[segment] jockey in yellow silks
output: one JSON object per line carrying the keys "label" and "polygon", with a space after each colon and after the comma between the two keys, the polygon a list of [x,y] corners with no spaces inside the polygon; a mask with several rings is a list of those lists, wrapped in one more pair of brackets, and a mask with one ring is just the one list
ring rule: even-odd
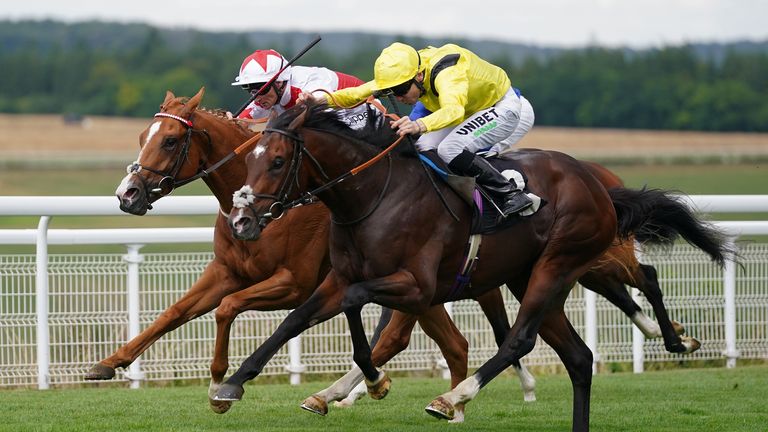
{"label": "jockey in yellow silks", "polygon": [[[504,70],[484,60],[469,50],[453,44],[448,44],[438,48],[428,47],[418,51],[403,43],[394,43],[382,51],[374,66],[374,79],[359,86],[338,90],[327,97],[328,103],[349,106],[364,100],[373,93],[392,93],[399,102],[412,105],[419,101],[432,113],[414,121],[406,116],[391,124],[401,134],[422,134],[416,144],[420,151],[437,150],[438,155],[457,173],[476,177],[476,181],[487,189],[500,204],[504,216],[524,210],[532,204],[530,198],[518,188],[514,181],[508,180],[476,152],[487,151],[494,154],[518,141],[531,127],[534,114],[530,105],[512,86],[509,78]],[[528,121],[519,121],[525,107],[530,114]]]}

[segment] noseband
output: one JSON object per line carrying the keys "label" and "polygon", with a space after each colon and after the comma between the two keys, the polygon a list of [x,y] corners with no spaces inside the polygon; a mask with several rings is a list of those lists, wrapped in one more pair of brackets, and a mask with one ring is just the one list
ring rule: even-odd
{"label": "noseband", "polygon": [[300,135],[294,132],[273,128],[266,128],[263,133],[275,133],[285,136],[293,143],[294,150],[288,170],[276,194],[255,193],[247,186],[234,193],[235,208],[248,206],[256,215],[255,210],[251,206],[255,198],[269,199],[275,201],[270,206],[268,212],[261,215],[259,224],[265,227],[267,218],[274,220],[280,219],[288,209],[316,202],[316,198],[311,192],[303,194],[297,199],[286,203],[294,185],[299,188],[299,173],[304,153],[327,181],[328,177],[318,162],[304,145],[304,140]]}
{"label": "noseband", "polygon": [[150,192],[163,196],[170,194],[176,188],[184,185],[207,175],[220,165],[220,163],[208,170],[201,169],[193,176],[189,178],[181,180],[176,180],[176,177],[187,159],[191,143],[191,138],[193,133],[200,133],[206,137],[209,147],[211,144],[211,138],[206,129],[194,129],[192,121],[176,115],[161,112],[155,114],[154,117],[164,117],[171,118],[180,122],[187,128],[181,150],[177,155],[170,172],[168,172],[142,165],[138,160],[128,165],[126,170],[128,174],[137,174],[143,170],[145,170],[162,177],[155,188],[151,189]]}
{"label": "noseband", "polygon": [[[280,219],[287,210],[303,205],[315,203],[318,199],[316,195],[333,187],[347,178],[356,174],[372,165],[386,155],[388,162],[388,173],[386,181],[375,203],[365,214],[351,221],[338,221],[331,217],[332,222],[338,225],[354,225],[369,217],[380,205],[388,188],[391,179],[392,169],[392,163],[390,151],[401,141],[402,137],[396,141],[388,148],[372,159],[332,180],[327,175],[318,162],[304,145],[304,140],[298,133],[274,128],[265,128],[264,133],[276,133],[284,136],[292,141],[294,145],[294,152],[289,169],[276,195],[258,193],[254,193],[248,184],[234,193],[235,206],[240,208],[247,207],[257,216],[256,210],[251,205],[256,198],[269,199],[274,201],[268,212],[261,215],[259,219],[259,225],[263,228],[266,224],[268,218],[274,220]],[[286,203],[294,183],[299,188],[298,175],[302,160],[302,154],[306,154],[327,182],[314,190],[302,193],[297,199]]]}

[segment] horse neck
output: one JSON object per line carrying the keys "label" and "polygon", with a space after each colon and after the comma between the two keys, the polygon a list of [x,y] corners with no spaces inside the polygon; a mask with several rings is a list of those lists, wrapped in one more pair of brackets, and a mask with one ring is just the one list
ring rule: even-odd
{"label": "horse neck", "polygon": [[[206,153],[206,160],[201,168],[208,169],[229,155],[244,142],[252,136],[227,119],[218,117],[204,111],[198,111],[196,126],[207,131],[210,137],[210,147]],[[245,149],[203,179],[218,201],[221,209],[227,214],[232,208],[232,194],[244,184],[246,178],[247,170],[245,163],[245,157],[249,149]]]}
{"label": "horse neck", "polygon": [[[317,195],[339,220],[353,220],[377,201],[382,190],[386,187],[392,188],[392,182],[416,185],[418,181],[408,178],[414,171],[404,168],[402,163],[396,163],[393,157],[391,179],[387,182],[391,162],[384,157],[373,165],[335,185],[335,186]],[[369,146],[333,133],[306,129],[303,133],[307,150],[316,158],[331,180],[370,160],[380,152]],[[311,187],[319,187],[329,182],[318,174],[310,175]],[[305,164],[314,165],[305,160]]]}

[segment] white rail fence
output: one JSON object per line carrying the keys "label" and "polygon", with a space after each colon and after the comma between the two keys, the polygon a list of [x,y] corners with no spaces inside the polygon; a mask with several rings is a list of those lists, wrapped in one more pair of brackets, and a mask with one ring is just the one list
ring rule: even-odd
{"label": "white rail fence", "polygon": [[[33,386],[46,390],[50,385],[79,384],[91,365],[108,356],[148,325],[192,284],[212,257],[211,253],[140,254],[141,246],[152,243],[204,243],[212,241],[212,228],[91,229],[83,230],[47,229],[52,217],[65,215],[88,216],[123,215],[113,197],[0,197],[0,216],[41,216],[37,229],[0,229],[0,245],[36,244],[36,255],[12,255],[0,253],[0,387]],[[768,243],[739,243],[740,266],[729,260],[723,270],[710,263],[704,253],[682,244],[669,251],[647,251],[641,261],[656,266],[671,318],[684,323],[687,333],[702,341],[702,349],[686,358],[666,352],[660,340],[646,340],[622,313],[604,299],[577,286],[567,302],[567,315],[595,354],[596,370],[631,361],[635,372],[642,372],[644,365],[653,362],[701,360],[724,361],[727,367],[735,367],[737,358],[768,360]],[[118,378],[137,388],[142,380],[206,379],[215,337],[215,321],[211,312],[161,338]],[[351,345],[343,318],[338,317],[313,328],[292,341],[276,355],[262,374],[290,374],[293,383],[298,382],[301,373],[339,373],[351,367]],[[237,367],[276,327],[288,311],[252,312],[240,315],[232,329],[230,367]],[[462,301],[451,304],[452,317],[470,342],[470,367],[477,367],[496,351],[493,335],[476,302]],[[386,365],[389,370],[433,370],[441,368],[441,354],[435,345],[417,328],[409,348]],[[746,196],[691,196],[690,204],[700,211],[736,213],[768,212],[768,195]],[[215,214],[219,208],[212,197],[167,197],[157,203],[151,215]],[[125,244],[127,254],[48,254],[48,245],[82,245],[87,244]],[[768,221],[732,221],[716,223],[729,233],[729,241],[734,242],[744,235],[768,235]],[[548,366],[560,363],[554,351],[541,341],[523,361],[530,365]],[[372,330],[381,311],[376,305],[363,309],[367,329]],[[506,295],[511,319],[516,314],[517,304]],[[651,317],[650,305],[634,291],[638,302]]]}

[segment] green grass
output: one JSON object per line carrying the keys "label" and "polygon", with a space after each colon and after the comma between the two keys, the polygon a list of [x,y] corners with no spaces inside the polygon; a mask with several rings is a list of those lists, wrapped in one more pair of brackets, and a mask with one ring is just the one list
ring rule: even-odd
{"label": "green grass", "polygon": [[624,180],[628,187],[638,188],[646,185],[657,188],[678,190],[690,195],[697,194],[768,194],[768,163],[756,163],[747,164],[699,165],[661,165],[607,166]]}
{"label": "green grass", "polygon": [[[365,398],[351,409],[330,408],[329,416],[323,418],[300,410],[298,405],[302,399],[328,383],[320,382],[292,386],[280,384],[247,385],[244,399],[224,415],[217,415],[208,410],[205,386],[154,388],[135,390],[119,388],[90,388],[41,391],[35,390],[0,391],[0,399],[5,413],[0,424],[0,431],[103,431],[107,430],[158,431],[388,431],[492,431],[507,430],[530,431],[570,431],[571,415],[571,386],[566,375],[554,375],[538,377],[536,403],[523,403],[517,379],[503,374],[490,383],[467,408],[467,421],[463,424],[447,424],[424,414],[423,407],[447,388],[447,382],[440,379],[412,378],[394,378],[391,393],[382,401]],[[704,369],[649,372],[639,375],[625,373],[596,375],[593,382],[591,418],[591,431],[741,431],[768,431],[768,413],[764,399],[768,385],[768,366],[747,366],[734,369]]]}

